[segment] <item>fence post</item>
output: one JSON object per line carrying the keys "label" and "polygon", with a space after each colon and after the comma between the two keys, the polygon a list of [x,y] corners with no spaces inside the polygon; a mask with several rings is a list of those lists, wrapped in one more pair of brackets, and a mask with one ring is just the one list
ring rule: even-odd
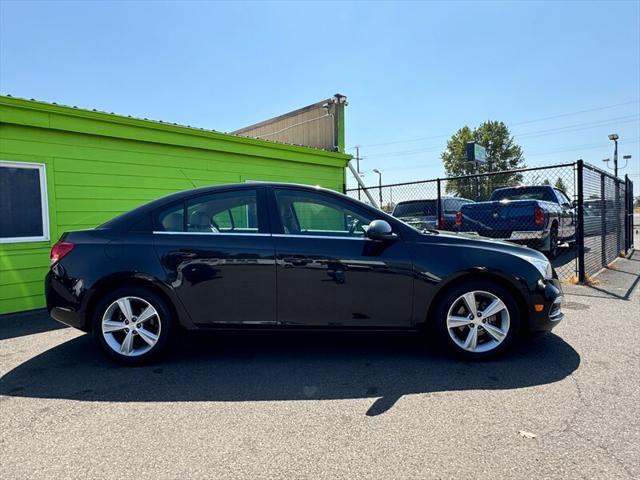
{"label": "fence post", "polygon": [[441,182],[440,178],[437,178],[437,200],[436,207],[437,205],[436,212],[437,216],[436,217],[436,229],[440,228],[440,220],[442,217],[441,191]]}
{"label": "fence post", "polygon": [[600,174],[600,180],[601,216],[600,237],[601,235],[601,266],[603,267],[607,265],[606,248],[606,231],[607,227],[606,222],[606,178],[604,174]]}
{"label": "fence post", "polygon": [[616,246],[617,248],[616,253],[616,257],[618,257],[621,251],[621,233],[620,210],[621,205],[620,192],[620,183],[618,177],[615,177],[615,198],[616,232]]}
{"label": "fence post", "polygon": [[586,282],[585,265],[584,238],[584,226],[583,185],[583,160],[581,159],[577,161],[577,212],[578,222],[576,226],[576,240],[578,269],[578,281],[582,283]]}
{"label": "fence post", "polygon": [[633,242],[633,189],[629,175],[625,175],[624,178],[624,250],[625,256],[628,252]]}

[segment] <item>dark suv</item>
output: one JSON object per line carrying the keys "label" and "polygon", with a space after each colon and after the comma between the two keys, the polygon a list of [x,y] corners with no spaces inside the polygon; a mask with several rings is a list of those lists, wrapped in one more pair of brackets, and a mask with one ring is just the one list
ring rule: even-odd
{"label": "dark suv", "polygon": [[441,197],[441,204],[442,211],[438,220],[437,211],[437,199],[428,199],[404,201],[397,203],[391,215],[420,230],[429,229],[436,229],[452,231],[457,231],[456,220],[456,215],[464,204],[475,203],[471,200],[457,197]]}

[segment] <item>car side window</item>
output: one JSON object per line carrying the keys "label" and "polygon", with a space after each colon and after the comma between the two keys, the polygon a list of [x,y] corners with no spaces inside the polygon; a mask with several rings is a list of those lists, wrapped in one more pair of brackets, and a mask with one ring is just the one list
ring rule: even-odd
{"label": "car side window", "polygon": [[170,232],[184,232],[184,202],[179,202],[158,211],[155,216],[155,230]]}
{"label": "car side window", "polygon": [[454,214],[458,211],[460,203],[460,201],[455,199],[445,199],[444,202],[444,213],[449,214]]}
{"label": "car side window", "polygon": [[558,199],[562,205],[566,207],[570,207],[571,203],[565,193],[559,190],[555,190]]}
{"label": "car side window", "polygon": [[244,190],[216,193],[194,197],[183,202],[176,203],[157,211],[154,217],[155,230],[169,232],[216,233],[233,233],[254,234],[259,232],[258,221],[258,207],[256,190]]}
{"label": "car side window", "polygon": [[285,234],[290,234],[314,236],[329,236],[364,237],[368,224],[376,218],[372,215],[367,215],[360,211],[351,207],[348,202],[326,195],[302,191],[278,189],[275,192],[278,211]]}
{"label": "car side window", "polygon": [[197,197],[187,200],[186,209],[187,216],[186,231],[198,233],[234,233],[253,234],[258,233],[258,213],[257,192],[253,190],[242,190],[231,192],[223,192]]}

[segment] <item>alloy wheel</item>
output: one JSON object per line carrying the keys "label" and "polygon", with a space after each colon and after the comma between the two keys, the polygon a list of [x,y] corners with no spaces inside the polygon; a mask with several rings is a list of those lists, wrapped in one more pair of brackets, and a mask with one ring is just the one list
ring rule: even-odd
{"label": "alloy wheel", "polygon": [[449,335],[458,347],[469,352],[487,352],[495,349],[505,340],[509,332],[510,324],[509,312],[504,302],[494,294],[484,291],[470,291],[457,298],[450,307],[447,314],[447,328]]}
{"label": "alloy wheel", "polygon": [[156,309],[147,301],[141,298],[132,296],[120,297],[108,306],[102,318],[101,324],[102,334],[108,346],[115,352],[123,356],[132,357],[143,355],[151,350],[158,342],[161,332],[161,319]]}

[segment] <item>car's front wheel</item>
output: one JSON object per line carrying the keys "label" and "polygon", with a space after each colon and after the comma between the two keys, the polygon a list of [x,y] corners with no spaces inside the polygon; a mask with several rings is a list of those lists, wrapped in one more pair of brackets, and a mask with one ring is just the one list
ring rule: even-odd
{"label": "car's front wheel", "polygon": [[164,300],[153,291],[138,287],[120,288],[109,293],[102,298],[94,310],[93,327],[94,336],[104,351],[112,358],[123,363],[132,365],[144,363],[159,354],[164,348],[171,333],[173,321],[171,313]]}
{"label": "car's front wheel", "polygon": [[475,280],[461,283],[447,291],[436,307],[435,320],[440,339],[453,353],[468,359],[484,359],[498,355],[510,347],[515,340],[520,329],[520,313],[512,294],[507,289],[496,283]]}

